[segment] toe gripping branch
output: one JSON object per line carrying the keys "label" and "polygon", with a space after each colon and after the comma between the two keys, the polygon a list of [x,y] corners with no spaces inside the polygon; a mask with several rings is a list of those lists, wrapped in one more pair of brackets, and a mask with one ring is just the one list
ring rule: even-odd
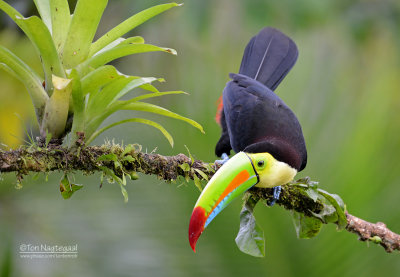
{"label": "toe gripping branch", "polygon": [[269,207],[270,206],[273,206],[279,198],[280,197],[281,189],[282,189],[281,186],[277,186],[273,188],[273,196],[272,200],[267,203]]}
{"label": "toe gripping branch", "polygon": [[221,164],[222,165],[226,163],[229,159],[229,156],[225,153],[224,152],[221,156],[222,159],[220,160],[215,160],[215,163]]}

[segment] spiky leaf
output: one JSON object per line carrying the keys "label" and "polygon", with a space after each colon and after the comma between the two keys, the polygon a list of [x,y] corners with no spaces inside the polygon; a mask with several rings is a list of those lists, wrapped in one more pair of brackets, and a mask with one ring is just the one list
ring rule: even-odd
{"label": "spiky leaf", "polygon": [[13,71],[14,73],[20,80],[24,84],[31,96],[33,104],[35,108],[37,117],[39,122],[41,121],[43,114],[45,105],[48,99],[47,93],[45,91],[38,76],[33,72],[33,70],[9,50],[1,46],[0,47],[0,62],[6,65],[8,69]]}
{"label": "spiky leaf", "polygon": [[88,144],[100,134],[105,131],[115,126],[126,123],[130,122],[134,122],[146,124],[154,127],[160,130],[162,133],[167,139],[171,145],[172,147],[173,145],[173,139],[171,135],[166,131],[164,127],[163,127],[159,124],[150,120],[139,118],[131,118],[129,119],[123,120],[116,122],[98,130],[87,140],[87,144]]}
{"label": "spiky leaf", "polygon": [[63,63],[66,68],[71,68],[76,66],[88,57],[90,47],[98,26],[101,17],[108,2],[107,0],[86,0],[84,1],[78,1],[70,24],[68,32],[62,52]]}
{"label": "spiky leaf", "polygon": [[84,132],[85,122],[85,105],[84,94],[83,96],[81,81],[77,72],[74,68],[69,76],[72,80],[72,105],[74,116],[73,123],[71,131],[73,137],[73,141],[76,141],[77,137],[77,132]]}
{"label": "spiky leaf", "polygon": [[49,84],[50,87],[46,88],[50,93],[52,89],[51,84],[51,78],[52,74],[62,77],[66,77],[65,76],[60,60],[48,28],[46,26],[37,16],[33,16],[28,18],[24,18],[21,14],[12,7],[3,1],[0,1],[0,7],[21,29],[27,36],[31,41],[41,57],[44,71],[45,75],[46,84]]}
{"label": "spiky leaf", "polygon": [[119,109],[140,111],[149,112],[173,118],[184,121],[195,127],[201,131],[203,134],[204,132],[203,128],[200,124],[193,120],[182,116],[159,106],[147,103],[140,102],[128,103],[123,103],[121,100],[118,105]]}
{"label": "spiky leaf", "polygon": [[114,80],[108,83],[103,89],[92,94],[89,100],[87,110],[87,115],[90,117],[95,117],[99,115],[106,115],[107,113],[106,109],[131,90],[145,84],[151,83],[157,79],[152,77],[146,78],[147,77],[139,78],[125,77],[121,77]]}
{"label": "spiky leaf", "polygon": [[71,20],[70,10],[69,7],[68,0],[46,0],[50,2],[50,6],[52,31],[52,35],[55,46],[60,55],[64,43],[67,37],[68,32]]}
{"label": "spiky leaf", "polygon": [[82,64],[81,68],[83,75],[90,68],[97,68],[119,58],[134,54],[160,51],[176,55],[176,51],[171,48],[164,48],[149,44],[121,44],[123,45],[118,45],[110,49],[100,53],[90,58]]}
{"label": "spiky leaf", "polygon": [[187,94],[186,92],[182,91],[168,91],[166,92],[158,92],[146,94],[132,98],[133,99],[128,100],[128,102],[132,102],[131,103],[140,101],[146,99],[158,97],[166,95],[181,94]]}
{"label": "spiky leaf", "polygon": [[175,3],[171,3],[165,4],[155,6],[147,9],[136,14],[132,16],[115,27],[108,32],[91,45],[89,56],[92,56],[104,47],[122,36],[139,25],[143,23],[153,17],[171,8],[180,5]]}
{"label": "spiky leaf", "polygon": [[47,28],[39,18],[35,16],[27,18],[16,20],[21,21],[26,25],[26,29],[29,33],[30,38],[36,47],[40,55],[42,62],[44,70],[46,83],[46,90],[51,92],[53,88],[51,85],[52,75],[56,75],[60,77],[65,77],[65,73],[63,69],[56,49],[49,31]]}
{"label": "spiky leaf", "polygon": [[50,2],[53,2],[50,0],[34,0],[34,2],[41,17],[44,23],[50,31],[52,28],[51,19]]}
{"label": "spiky leaf", "polygon": [[89,93],[94,93],[100,90],[100,88],[104,86],[108,83],[118,78],[123,76],[122,74],[118,73],[118,72],[114,66],[109,65],[105,65],[105,66],[100,67],[86,75],[81,79],[82,85],[82,90],[84,95],[88,94]]}

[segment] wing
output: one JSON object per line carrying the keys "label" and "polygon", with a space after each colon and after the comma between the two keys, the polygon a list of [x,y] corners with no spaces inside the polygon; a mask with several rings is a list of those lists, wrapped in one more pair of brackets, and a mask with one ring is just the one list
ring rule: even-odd
{"label": "wing", "polygon": [[305,167],[307,160],[307,152],[301,127],[295,115],[285,103],[271,90],[259,82],[246,76],[238,74],[231,74],[232,81],[228,83],[223,93],[224,111],[225,118],[230,140],[230,144],[235,152],[243,151],[253,153],[258,153],[267,152],[273,155],[277,159],[287,163],[296,169],[301,170]]}
{"label": "wing", "polygon": [[219,123],[220,124],[222,131],[221,136],[215,147],[215,152],[216,156],[221,157],[222,154],[225,153],[230,156],[231,147],[229,135],[226,123],[225,116],[223,108],[219,111],[220,115],[218,124]]}

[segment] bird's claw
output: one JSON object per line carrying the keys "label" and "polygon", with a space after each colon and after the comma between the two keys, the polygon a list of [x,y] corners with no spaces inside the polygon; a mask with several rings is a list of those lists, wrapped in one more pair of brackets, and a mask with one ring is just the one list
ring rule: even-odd
{"label": "bird's claw", "polygon": [[215,163],[221,164],[222,165],[226,163],[229,159],[229,156],[225,153],[224,152],[221,156],[222,159],[220,160],[215,160]]}
{"label": "bird's claw", "polygon": [[268,202],[268,206],[272,206],[276,203],[277,199],[278,201],[280,196],[281,190],[281,186],[277,186],[273,188],[273,196],[272,200]]}

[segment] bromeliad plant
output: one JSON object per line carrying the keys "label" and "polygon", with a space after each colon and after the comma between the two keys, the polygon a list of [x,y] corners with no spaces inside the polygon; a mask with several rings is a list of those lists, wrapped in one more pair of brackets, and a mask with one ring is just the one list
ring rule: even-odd
{"label": "bromeliad plant", "polygon": [[[149,19],[180,4],[173,3],[165,4],[152,7],[130,17],[93,42],[98,25],[108,0],[78,0],[73,15],[71,15],[68,0],[33,0],[41,17],[33,16],[26,18],[4,1],[0,0],[0,7],[21,29],[31,41],[40,57],[43,68],[43,77],[5,47],[0,46],[0,67],[13,75],[24,83],[31,97],[42,137],[63,138],[71,131],[73,141],[79,133],[85,134],[85,143],[88,144],[101,133],[114,126],[129,122],[135,122],[147,124],[159,129],[173,146],[173,138],[160,124],[144,118],[132,118],[112,123],[106,127],[100,128],[104,120],[112,114],[121,110],[133,110],[154,113],[184,121],[204,132],[200,124],[156,105],[141,101],[146,99],[171,94],[184,94],[184,91],[173,91],[161,92],[150,83],[156,81],[163,82],[162,78],[130,76],[121,73],[113,66],[107,64],[116,59],[133,54],[158,51],[176,55],[176,50],[147,44],[141,36],[122,38],[123,35]],[[126,100],[119,100],[136,87],[149,92]]]}

